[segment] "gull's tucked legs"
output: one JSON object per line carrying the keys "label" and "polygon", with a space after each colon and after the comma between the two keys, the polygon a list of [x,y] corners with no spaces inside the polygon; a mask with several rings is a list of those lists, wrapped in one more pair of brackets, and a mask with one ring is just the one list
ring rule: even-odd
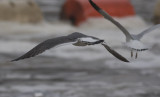
{"label": "gull's tucked legs", "polygon": [[131,59],[133,56],[133,51],[131,49]]}
{"label": "gull's tucked legs", "polygon": [[138,52],[136,52],[135,60],[136,58],[137,60],[138,54]]}

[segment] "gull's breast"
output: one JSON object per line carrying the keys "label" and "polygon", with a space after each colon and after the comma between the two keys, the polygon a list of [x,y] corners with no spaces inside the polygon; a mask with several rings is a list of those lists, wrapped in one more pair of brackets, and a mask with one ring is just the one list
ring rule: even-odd
{"label": "gull's breast", "polygon": [[141,42],[137,40],[132,40],[126,43],[125,44],[125,45],[133,50],[140,51],[144,51],[149,49],[148,46],[145,45]]}

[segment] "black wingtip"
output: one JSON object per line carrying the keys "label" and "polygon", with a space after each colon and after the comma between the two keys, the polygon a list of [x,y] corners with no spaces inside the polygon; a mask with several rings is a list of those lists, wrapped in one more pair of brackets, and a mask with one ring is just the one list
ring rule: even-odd
{"label": "black wingtip", "polygon": [[125,59],[122,61],[129,63],[131,61],[129,61],[126,59]]}
{"label": "black wingtip", "polygon": [[18,61],[15,59],[11,60],[9,61],[11,62]]}
{"label": "black wingtip", "polygon": [[12,62],[17,61],[21,59],[18,58],[16,59],[14,59],[9,62]]}
{"label": "black wingtip", "polygon": [[[124,58],[119,59],[124,62],[129,63],[131,61],[129,61],[125,58],[122,56],[120,56]],[[118,58],[118,57],[117,56],[117,58]]]}
{"label": "black wingtip", "polygon": [[129,62],[126,58],[121,55],[112,49],[107,45],[106,44],[102,44],[110,53],[118,59],[124,62]]}
{"label": "black wingtip", "polygon": [[89,0],[90,4],[98,11],[101,10],[92,0]]}
{"label": "black wingtip", "polygon": [[[15,59],[11,60],[11,62],[22,60],[30,57],[26,57],[26,54],[22,56]],[[32,57],[32,56],[31,55],[31,57]]]}

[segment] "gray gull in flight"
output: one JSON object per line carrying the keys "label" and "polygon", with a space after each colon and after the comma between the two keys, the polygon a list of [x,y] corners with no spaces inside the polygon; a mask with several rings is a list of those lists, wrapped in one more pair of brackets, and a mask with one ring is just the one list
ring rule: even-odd
{"label": "gray gull in flight", "polygon": [[126,29],[118,22],[114,19],[106,12],[100,8],[91,0],[89,0],[89,1],[93,8],[95,8],[95,10],[99,12],[103,17],[104,15],[104,18],[110,21],[114,24],[123,32],[126,37],[126,41],[125,45],[131,49],[131,57],[133,57],[133,51],[137,51],[136,52],[135,58],[137,58],[139,50],[140,51],[144,51],[149,49],[149,47],[145,45],[141,42],[140,41],[140,40],[143,36],[145,34],[152,31],[153,30],[159,27],[160,27],[160,24],[158,24],[147,29],[140,33],[136,35],[133,35],[128,32],[127,29]]}
{"label": "gray gull in flight", "polygon": [[75,32],[66,36],[63,36],[55,38],[49,39],[39,44],[25,54],[20,57],[13,60],[11,61],[17,61],[19,60],[28,58],[33,57],[39,54],[44,52],[44,51],[53,47],[55,47],[62,44],[70,43],[74,45],[75,46],[84,46],[91,45],[100,44],[104,46],[111,54],[120,60],[125,62],[129,62],[128,60],[112,49],[104,42],[104,40],[91,36],[88,36],[78,32]]}

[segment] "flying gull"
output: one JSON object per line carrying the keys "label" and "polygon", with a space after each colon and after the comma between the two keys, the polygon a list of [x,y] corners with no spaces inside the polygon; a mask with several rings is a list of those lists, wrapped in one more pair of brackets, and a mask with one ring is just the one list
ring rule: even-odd
{"label": "flying gull", "polygon": [[128,60],[112,49],[104,42],[104,40],[91,36],[88,36],[78,32],[75,32],[66,36],[63,36],[55,38],[49,39],[39,44],[25,54],[20,57],[13,60],[11,61],[17,61],[19,60],[28,58],[33,57],[39,54],[44,52],[46,50],[50,49],[50,48],[58,46],[63,44],[67,44],[69,43],[74,45],[75,46],[84,46],[91,45],[100,44],[104,46],[111,54],[120,60],[125,62],[129,62]]}
{"label": "flying gull", "polygon": [[124,28],[120,23],[115,20],[106,12],[100,8],[91,0],[89,0],[89,1],[93,8],[95,8],[95,10],[99,12],[103,17],[104,15],[104,18],[110,21],[114,24],[123,32],[126,37],[126,41],[125,45],[131,49],[131,57],[133,57],[133,51],[136,51],[135,59],[136,58],[138,57],[138,52],[140,51],[144,51],[149,49],[149,47],[145,45],[141,42],[140,41],[140,40],[143,36],[144,35],[149,32],[150,32],[155,29],[159,27],[160,27],[160,24],[158,24],[147,29],[140,33],[136,35],[133,35],[128,32],[127,29]]}

